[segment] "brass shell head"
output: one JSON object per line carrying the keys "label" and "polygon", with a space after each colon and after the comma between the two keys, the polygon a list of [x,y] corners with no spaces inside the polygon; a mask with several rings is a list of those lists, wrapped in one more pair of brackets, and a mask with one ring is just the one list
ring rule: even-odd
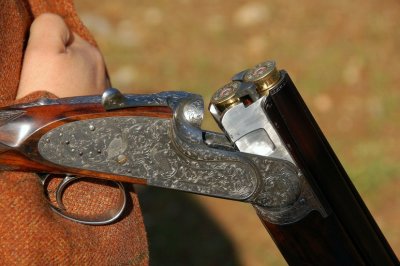
{"label": "brass shell head", "polygon": [[280,78],[280,74],[276,67],[275,61],[267,61],[257,65],[253,68],[247,71],[244,77],[244,82],[254,82],[257,86],[258,92],[262,95],[268,94],[268,91],[275,85],[279,82]]}
{"label": "brass shell head", "polygon": [[226,109],[236,104],[240,100],[236,95],[236,94],[239,89],[241,83],[238,81],[234,81],[225,85],[219,89],[215,92],[211,99],[211,104],[215,105],[218,109],[222,112]]}

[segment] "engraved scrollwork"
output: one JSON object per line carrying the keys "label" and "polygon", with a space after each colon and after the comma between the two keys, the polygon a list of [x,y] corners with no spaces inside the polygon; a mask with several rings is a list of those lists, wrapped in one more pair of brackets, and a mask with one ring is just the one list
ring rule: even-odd
{"label": "engraved scrollwork", "polygon": [[257,179],[252,168],[245,164],[237,161],[230,161],[226,158],[222,161],[213,160],[209,161],[190,158],[175,150],[170,137],[171,121],[167,119],[135,117],[109,117],[105,118],[73,122],[54,129],[43,136],[39,142],[39,151],[42,157],[54,163],[66,166],[121,175],[146,178],[148,184],[163,187],[239,200],[244,200],[250,197],[256,189]]}
{"label": "engraved scrollwork", "polygon": [[182,100],[187,98],[194,94],[189,93],[180,91],[163,92],[152,94],[147,94],[139,95],[141,94],[131,95],[125,95],[121,94],[121,92],[114,88],[109,88],[103,93],[101,101],[106,110],[111,110],[125,108],[129,107],[144,106],[168,106],[174,109],[180,104]]}
{"label": "engraved scrollwork", "polygon": [[278,159],[275,163],[270,163],[271,159],[262,158],[258,157],[254,157],[253,160],[256,164],[264,167],[260,169],[262,178],[262,184],[253,202],[261,206],[266,206],[272,208],[285,207],[295,202],[300,195],[302,185],[298,176],[296,167],[289,163]]}
{"label": "engraved scrollwork", "polygon": [[235,151],[224,142],[222,134],[212,133],[213,138],[218,140],[227,148],[219,149],[207,144],[205,132],[199,128],[203,117],[203,102],[200,96],[184,92],[165,92],[148,95],[123,95],[114,89],[109,89],[104,94],[102,99],[96,98],[65,99],[64,101],[101,101],[107,110],[139,106],[169,106],[173,111],[174,115],[173,119],[167,119],[148,117],[107,117],[73,122],[63,125],[48,132],[39,141],[39,153],[46,160],[64,166],[145,179],[149,185],[248,202],[252,203],[260,214],[272,223],[285,224],[299,219],[313,209],[324,211],[299,169],[289,161]]}
{"label": "engraved scrollwork", "polygon": [[254,205],[257,210],[264,218],[272,223],[281,224],[287,224],[298,220],[302,218],[312,210],[318,210],[324,217],[326,213],[320,202],[316,198],[311,188],[298,168],[292,163],[286,160],[243,153],[234,153],[224,150],[213,150],[206,146],[202,138],[202,132],[197,123],[193,123],[190,118],[186,113],[193,108],[193,103],[198,103],[199,99],[195,94],[188,99],[181,101],[181,104],[174,109],[173,132],[173,142],[180,151],[186,156],[203,160],[218,160],[222,161],[228,157],[232,160],[236,160],[240,163],[254,166],[249,171],[254,171],[257,178],[257,189],[250,198],[246,200]]}

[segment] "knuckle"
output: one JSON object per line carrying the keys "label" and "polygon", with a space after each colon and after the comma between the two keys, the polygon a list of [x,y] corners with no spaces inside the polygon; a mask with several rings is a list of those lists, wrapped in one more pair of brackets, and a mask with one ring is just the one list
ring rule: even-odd
{"label": "knuckle", "polygon": [[63,19],[58,15],[53,13],[44,13],[35,18],[35,19],[32,24],[31,29],[34,29],[43,25],[48,26],[54,25],[54,23],[58,24],[60,23],[64,23]]}

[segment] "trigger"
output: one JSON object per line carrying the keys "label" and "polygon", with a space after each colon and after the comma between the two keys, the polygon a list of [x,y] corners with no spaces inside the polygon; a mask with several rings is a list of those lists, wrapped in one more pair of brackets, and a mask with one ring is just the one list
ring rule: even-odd
{"label": "trigger", "polygon": [[56,197],[56,201],[58,205],[58,208],[65,211],[66,209],[64,205],[62,200],[64,191],[68,185],[78,179],[79,177],[71,175],[67,175],[58,186],[55,193]]}
{"label": "trigger", "polygon": [[[117,208],[110,211],[107,211],[104,215],[96,217],[90,217],[90,218],[77,215],[68,212],[65,207],[63,203],[63,195],[66,188],[73,182],[79,181],[80,177],[79,176],[67,175],[61,182],[57,187],[55,194],[55,199],[58,206],[53,205],[50,201],[49,203],[51,210],[66,219],[83,224],[92,225],[104,225],[112,223],[119,219],[122,215],[124,211],[127,204],[127,193],[122,183],[114,181],[111,182],[115,183],[118,187],[120,192],[119,200]],[[39,174],[39,181],[45,189],[47,180],[52,174]],[[48,193],[46,188],[45,191],[46,195],[49,199]]]}

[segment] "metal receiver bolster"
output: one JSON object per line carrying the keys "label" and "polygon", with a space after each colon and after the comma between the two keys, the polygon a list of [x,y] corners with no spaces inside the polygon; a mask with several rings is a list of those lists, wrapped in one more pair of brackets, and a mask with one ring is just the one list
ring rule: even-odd
{"label": "metal receiver bolster", "polygon": [[[268,117],[264,111],[263,106],[270,90],[282,82],[282,77],[277,69],[274,61],[267,61],[257,65],[253,68],[240,72],[233,77],[231,82],[220,88],[213,96],[209,107],[210,111],[217,122],[224,131],[231,141],[241,151],[266,156],[287,161],[295,165],[296,164]],[[278,223],[294,222],[304,217],[313,210],[319,211],[322,216],[326,217],[327,213],[304,176],[300,170],[296,165],[299,188],[300,192],[291,206],[283,207],[281,211],[287,219],[280,219]],[[273,212],[272,213],[265,207],[255,205],[258,212],[269,221],[278,219]]]}
{"label": "metal receiver bolster", "polygon": [[[297,219],[295,215],[287,216],[285,210],[297,202],[303,185],[298,177],[298,170],[293,164],[284,160],[232,151],[229,143],[222,134],[205,132],[199,128],[203,117],[203,101],[200,96],[182,92],[166,92],[148,95],[122,95],[117,89],[109,89],[103,95],[102,102],[107,110],[141,106],[169,106],[173,111],[174,115],[173,119],[133,116],[109,117],[76,121],[63,125],[48,132],[39,141],[39,152],[42,157],[51,162],[67,167],[120,175],[143,178],[150,185],[217,197],[249,202],[265,209],[272,223],[289,223]],[[213,139],[218,141],[214,146]]]}

